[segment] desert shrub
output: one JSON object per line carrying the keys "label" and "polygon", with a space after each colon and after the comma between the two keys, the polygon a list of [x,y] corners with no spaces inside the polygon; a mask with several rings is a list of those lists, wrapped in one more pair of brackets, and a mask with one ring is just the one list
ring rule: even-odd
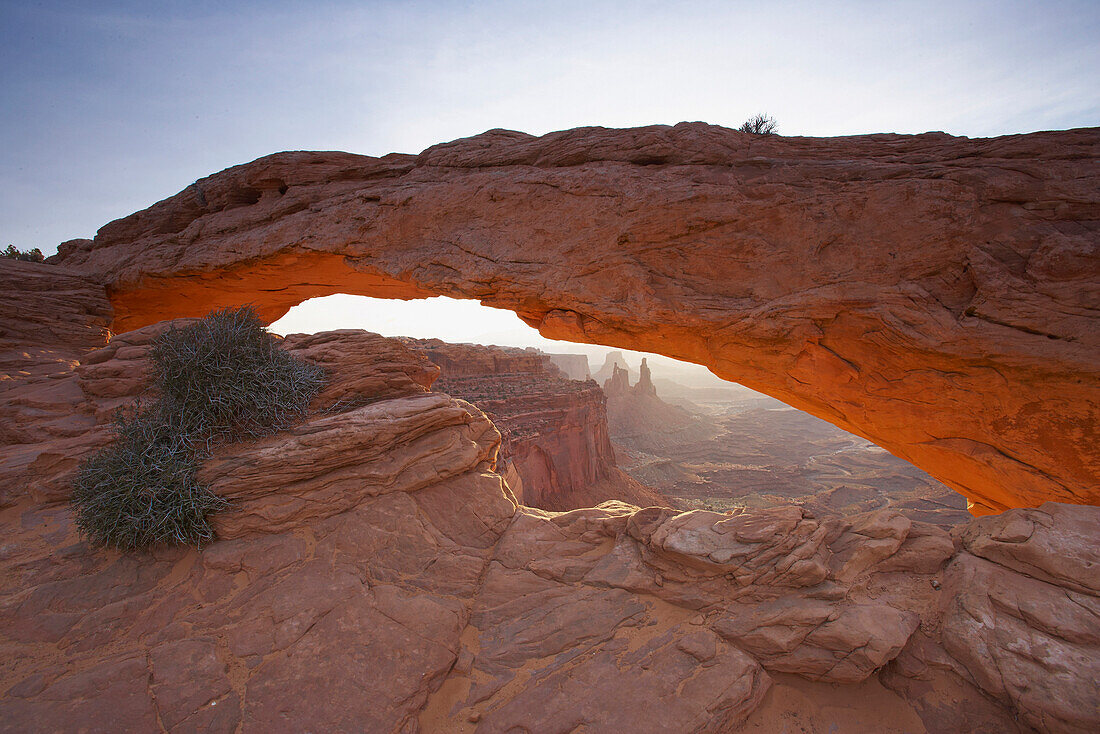
{"label": "desert shrub", "polygon": [[0,256],[6,258],[32,262],[44,262],[44,256],[40,249],[36,247],[26,252],[21,251],[13,245],[10,245],[0,253]]}
{"label": "desert shrub", "polygon": [[254,437],[277,430],[303,417],[309,404],[322,385],[323,373],[320,367],[300,360],[280,349],[251,307],[219,310],[187,327],[167,331],[155,341],[150,356],[154,363],[155,387],[164,412],[177,423],[177,432],[214,442]]}
{"label": "desert shrub", "polygon": [[77,526],[93,543],[128,550],[143,548],[160,543],[181,544],[211,541],[213,534],[207,520],[208,514],[225,508],[228,503],[197,481],[196,475],[200,462],[198,453],[186,438],[154,411],[116,419],[116,440],[82,464],[73,492],[73,501],[77,509]]}
{"label": "desert shrub", "polygon": [[777,123],[773,117],[763,114],[759,114],[750,118],[739,127],[737,131],[758,135],[771,135],[775,133],[777,129]]}
{"label": "desert shrub", "polygon": [[219,310],[184,328],[171,328],[154,341],[149,355],[153,363],[155,400],[145,408],[139,403],[116,419],[114,442],[84,461],[77,474],[73,494],[78,526],[94,544],[132,550],[159,544],[201,544],[214,538],[207,517],[228,504],[197,480],[198,468],[214,447],[225,442],[263,435],[287,426],[305,415],[308,405],[323,385],[323,370],[280,350],[251,307]]}

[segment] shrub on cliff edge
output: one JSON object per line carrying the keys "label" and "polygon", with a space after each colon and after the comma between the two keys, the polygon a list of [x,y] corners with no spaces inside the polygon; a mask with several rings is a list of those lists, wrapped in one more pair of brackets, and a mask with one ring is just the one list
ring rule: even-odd
{"label": "shrub on cliff edge", "polygon": [[765,136],[775,134],[777,127],[777,122],[773,117],[763,114],[757,114],[749,119],[738,128],[739,132]]}
{"label": "shrub on cliff edge", "polygon": [[7,248],[0,252],[0,256],[10,259],[31,262],[43,262],[45,257],[39,248],[35,247],[25,252],[21,251],[13,245],[9,245]]}
{"label": "shrub on cliff edge", "polygon": [[206,516],[228,505],[197,480],[198,468],[214,447],[225,442],[261,436],[287,426],[302,417],[323,383],[322,369],[282,351],[250,307],[219,310],[184,328],[172,328],[154,340],[149,356],[154,366],[155,401],[145,409],[139,404],[116,419],[115,441],[86,460],[78,470],[73,493],[78,528],[95,544],[130,550],[161,544],[201,544],[214,538]]}
{"label": "shrub on cliff edge", "polygon": [[303,417],[310,402],[320,389],[323,379],[322,368],[298,359],[280,349],[251,307],[220,310],[185,328],[169,330],[155,341],[150,354],[156,375],[154,385],[162,410],[176,422],[178,433],[209,441],[229,441],[265,435],[288,425]]}
{"label": "shrub on cliff edge", "polygon": [[213,538],[206,516],[226,507],[227,503],[196,480],[200,463],[196,449],[154,410],[116,418],[116,440],[81,464],[72,497],[77,513],[77,525],[93,544],[111,546],[124,550],[144,548],[159,543],[181,544],[205,542]]}

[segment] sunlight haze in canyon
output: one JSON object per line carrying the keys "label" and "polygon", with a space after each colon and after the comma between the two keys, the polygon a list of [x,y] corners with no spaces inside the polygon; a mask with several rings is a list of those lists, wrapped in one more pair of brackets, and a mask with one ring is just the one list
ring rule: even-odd
{"label": "sunlight haze in canyon", "polygon": [[609,353],[621,352],[635,370],[643,357],[647,358],[657,374],[690,386],[727,386],[732,385],[715,376],[705,367],[654,354],[603,346],[547,339],[525,324],[514,312],[484,306],[476,301],[441,296],[427,299],[399,300],[337,294],[308,300],[293,308],[269,328],[273,333],[284,335],[297,332],[310,333],[327,330],[355,328],[393,337],[403,336],[427,339],[435,338],[450,342],[517,347],[533,347],[547,353],[586,354],[593,375],[600,369]]}

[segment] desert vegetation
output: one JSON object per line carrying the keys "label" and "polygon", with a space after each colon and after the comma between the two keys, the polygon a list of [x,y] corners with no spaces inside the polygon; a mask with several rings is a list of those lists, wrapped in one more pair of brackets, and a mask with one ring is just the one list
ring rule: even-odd
{"label": "desert vegetation", "polygon": [[39,248],[36,247],[24,252],[17,248],[13,245],[9,244],[7,248],[0,252],[0,256],[5,258],[31,262],[43,262],[45,257]]}
{"label": "desert vegetation", "polygon": [[214,537],[207,518],[228,504],[196,479],[201,462],[220,444],[259,437],[288,426],[304,417],[309,404],[323,384],[323,370],[282,350],[251,307],[222,309],[182,328],[170,328],[155,340],[149,353],[154,372],[150,402],[136,404],[116,417],[115,441],[86,460],[78,471],[73,492],[78,527],[95,544],[130,550],[160,544],[200,544]]}
{"label": "desert vegetation", "polygon": [[739,132],[765,136],[775,134],[777,129],[777,121],[772,117],[765,114],[758,114],[745,121],[738,129]]}

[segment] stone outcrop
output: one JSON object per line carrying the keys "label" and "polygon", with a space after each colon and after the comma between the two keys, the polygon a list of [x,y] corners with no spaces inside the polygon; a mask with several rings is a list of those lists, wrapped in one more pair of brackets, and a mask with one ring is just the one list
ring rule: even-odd
{"label": "stone outcrop", "polygon": [[603,364],[593,377],[597,382],[603,385],[610,379],[615,376],[617,369],[627,373],[627,375],[617,379],[625,380],[629,383],[631,377],[630,373],[631,371],[621,351],[612,351],[607,354]]}
{"label": "stone outcrop", "polygon": [[103,288],[88,277],[69,269],[0,258],[0,285],[5,295],[0,301],[0,446],[0,510],[29,497],[40,502],[67,496],[69,488],[57,478],[72,471],[77,464],[73,457],[105,441],[96,435],[96,410],[73,379],[75,369],[84,354],[107,343],[112,310]]}
{"label": "stone outcrop", "polygon": [[642,358],[639,370],[639,379],[633,388],[638,393],[655,397],[657,396],[656,389],[652,381],[652,376],[646,358]]}
{"label": "stone outcrop", "polygon": [[561,379],[561,374],[550,362],[546,354],[532,348],[527,349],[469,344],[453,344],[437,339],[422,339],[399,337],[402,342],[423,353],[433,363],[440,367],[442,376],[447,380],[494,375],[528,374]]}
{"label": "stone outcrop", "polygon": [[[1100,676],[1100,554],[1096,543],[1100,510],[1048,503],[1037,509],[1016,510],[972,521],[955,532],[962,549],[945,569],[943,590],[937,602],[938,627],[915,636],[883,675],[888,684],[910,695],[922,717],[944,732],[960,728],[960,713],[955,702],[962,691],[980,690],[985,697],[1009,707],[1021,722],[1040,731],[1085,733],[1100,727],[1100,702],[1095,685]],[[995,725],[970,720],[965,731],[1006,731]],[[967,714],[980,721],[985,706]]]}
{"label": "stone outcrop", "polygon": [[664,497],[619,470],[609,436],[605,398],[596,383],[576,381],[563,377],[549,356],[535,350],[446,343],[436,339],[402,339],[404,343],[423,353],[442,370],[434,389],[468,401],[483,409],[503,435],[497,468],[505,477],[520,503],[557,512],[591,506],[607,500],[619,500],[644,506],[669,504]]}
{"label": "stone outcrop", "polygon": [[654,352],[707,365],[721,377],[742,383],[871,440],[970,497],[978,514],[1054,500],[1076,503],[1100,502],[1100,367],[1096,304],[1100,299],[1100,258],[1095,257],[1100,198],[1100,129],[1084,129],[984,139],[957,138],[940,133],[814,139],[748,135],[698,122],[623,130],[584,128],[535,137],[502,129],[430,148],[419,154],[373,158],[342,153],[280,153],[204,178],[170,199],[102,227],[95,239],[65,243],[54,261],[100,279],[108,286],[117,332],[171,317],[204,314],[215,306],[255,302],[271,320],[308,297],[337,293],[406,298],[444,294],[513,310],[548,337]]}
{"label": "stone outcrop", "polygon": [[[0,360],[25,367],[4,373],[9,396],[51,384],[80,410],[86,431],[3,435],[0,463],[13,481],[4,497],[5,540],[0,553],[0,730],[277,731],[482,732],[603,730],[725,732],[770,706],[773,680],[865,687],[877,676],[902,695],[930,731],[1094,731],[1100,724],[1092,682],[1096,681],[1100,508],[1051,504],[973,521],[952,536],[889,510],[822,520],[793,505],[737,513],[687,512],[615,502],[558,514],[519,505],[493,468],[501,436],[481,410],[430,388],[438,368],[400,342],[357,331],[289,336],[283,346],[324,365],[330,381],[304,422],[274,436],[219,448],[202,472],[233,507],[214,518],[220,538],[201,549],[177,548],[127,554],[91,548],[76,534],[64,489],[76,462],[104,440],[113,408],[145,389],[144,352],[163,323],[103,341],[101,300],[89,297],[72,313],[89,315],[83,326],[57,340],[40,330],[40,351],[5,343]],[[69,465],[20,459],[33,447],[66,454]],[[59,402],[43,402],[40,416],[50,426]],[[47,296],[24,291],[29,314]],[[48,493],[31,484],[51,475]]]}
{"label": "stone outcrop", "polygon": [[629,372],[625,367],[620,367],[617,363],[612,363],[612,370],[611,375],[603,384],[603,388],[606,394],[613,396],[623,395],[629,392],[631,387]]}
{"label": "stone outcrop", "polygon": [[[284,433],[247,444],[223,447],[203,469],[214,490],[231,500],[232,509],[214,518],[219,540],[201,550],[175,549],[125,555],[91,549],[76,536],[67,505],[32,503],[7,510],[13,523],[4,550],[0,605],[3,693],[0,730],[236,731],[322,730],[415,731],[417,714],[450,669],[494,540],[509,524],[516,506],[499,476],[489,470],[500,436],[479,410],[446,396],[427,392],[422,376],[435,373],[424,360],[390,339],[345,333],[340,340],[373,342],[369,366],[347,360],[330,389],[344,400]],[[331,335],[317,335],[302,349],[316,354]],[[99,382],[85,373],[85,387]]]}

